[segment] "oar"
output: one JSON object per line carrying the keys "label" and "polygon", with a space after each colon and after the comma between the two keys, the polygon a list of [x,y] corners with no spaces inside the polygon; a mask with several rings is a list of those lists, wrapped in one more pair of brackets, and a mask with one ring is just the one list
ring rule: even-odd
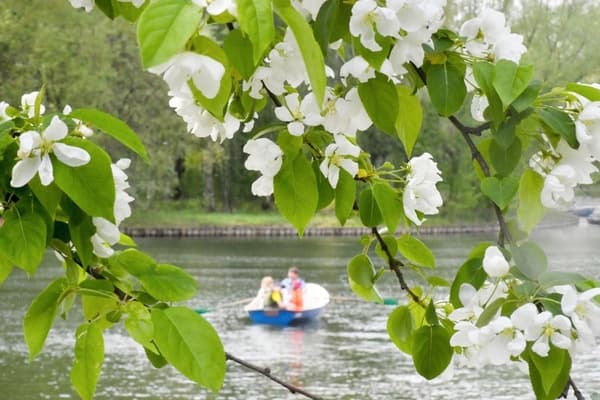
{"label": "oar", "polygon": [[[364,301],[359,298],[355,297],[339,296],[333,296],[329,297],[333,300],[340,301],[351,301],[362,302]],[[397,299],[391,298],[383,298],[383,304],[386,305],[397,305],[399,304]]]}
{"label": "oar", "polygon": [[199,314],[204,314],[206,313],[215,311],[219,309],[226,308],[242,304],[247,303],[253,300],[255,298],[253,297],[249,298],[247,298],[228,303],[220,304],[219,304],[212,308],[201,308],[195,309],[195,312]]}

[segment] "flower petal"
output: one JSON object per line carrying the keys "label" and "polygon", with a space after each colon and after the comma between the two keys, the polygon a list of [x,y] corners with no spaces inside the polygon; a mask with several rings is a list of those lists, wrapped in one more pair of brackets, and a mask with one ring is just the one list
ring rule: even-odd
{"label": "flower petal", "polygon": [[66,137],[68,133],[68,127],[58,116],[54,116],[51,121],[47,128],[42,132],[42,137],[46,140],[52,141],[56,141],[62,139]]}
{"label": "flower petal", "polygon": [[39,156],[18,161],[15,165],[12,170],[12,176],[10,184],[13,187],[17,188],[25,186],[35,175],[39,168],[41,161]]}
{"label": "flower petal", "polygon": [[47,186],[54,180],[53,173],[53,168],[51,160],[48,154],[44,154],[42,157],[38,172],[39,174],[42,185]]}
{"label": "flower petal", "polygon": [[52,147],[54,153],[57,158],[63,163],[67,165],[72,167],[76,167],[81,166],[86,164],[90,161],[90,157],[89,153],[85,150],[78,147],[74,146],[67,145],[63,143],[54,143]]}

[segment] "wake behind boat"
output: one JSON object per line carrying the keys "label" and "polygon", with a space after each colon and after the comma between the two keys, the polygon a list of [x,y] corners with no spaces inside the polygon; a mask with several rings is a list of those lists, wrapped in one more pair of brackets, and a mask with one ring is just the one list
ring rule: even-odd
{"label": "wake behind boat", "polygon": [[319,285],[314,283],[307,283],[303,295],[304,306],[302,310],[289,310],[282,308],[265,308],[261,304],[254,301],[243,308],[248,312],[250,318],[254,323],[284,326],[306,322],[318,318],[321,312],[330,301],[330,296],[326,289]]}

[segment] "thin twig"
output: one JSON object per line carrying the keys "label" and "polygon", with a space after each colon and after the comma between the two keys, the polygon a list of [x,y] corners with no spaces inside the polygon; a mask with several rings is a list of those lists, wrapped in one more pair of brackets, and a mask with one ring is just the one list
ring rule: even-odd
{"label": "thin twig", "polygon": [[572,378],[569,375],[569,380],[567,386],[567,392],[569,384],[573,389],[574,394],[577,400],[585,400],[584,396],[583,395],[579,390],[575,384]]}
{"label": "thin twig", "polygon": [[272,101],[277,107],[281,107],[282,105],[282,104],[275,94],[267,88],[267,87],[264,82],[265,81],[261,81],[263,87],[267,93],[269,97]]}
{"label": "thin twig", "polygon": [[389,267],[395,274],[399,282],[401,289],[407,292],[416,304],[421,304],[421,301],[418,295],[413,292],[407,284],[400,268],[405,265],[402,262],[393,257],[387,245],[379,233],[376,227],[372,227],[372,232],[377,239],[382,249],[386,255],[388,259],[388,263]]}
{"label": "thin twig", "polygon": [[259,373],[264,376],[289,390],[293,394],[297,394],[305,396],[307,398],[315,400],[322,400],[322,398],[312,394],[300,388],[290,384],[272,375],[269,368],[264,368],[260,367],[238,358],[229,353],[225,353],[226,355],[226,359],[234,362],[243,366],[244,367]]}
{"label": "thin twig", "polygon": [[[470,127],[465,125],[453,115],[447,117],[450,121],[458,130],[462,135],[470,149],[472,158],[477,161],[485,177],[491,177],[489,166],[471,138],[470,135],[480,136],[482,132],[490,128],[490,123],[488,122],[476,127]],[[498,244],[500,247],[504,247],[505,241],[512,242],[502,211],[494,202],[490,200],[491,203],[497,218],[500,230],[498,238]],[[427,82],[425,71],[411,62],[412,65],[425,85]]]}

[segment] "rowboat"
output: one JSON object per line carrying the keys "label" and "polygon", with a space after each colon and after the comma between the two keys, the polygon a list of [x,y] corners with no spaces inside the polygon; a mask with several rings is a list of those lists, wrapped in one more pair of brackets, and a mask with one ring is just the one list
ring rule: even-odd
{"label": "rowboat", "polygon": [[261,308],[252,303],[244,307],[253,323],[264,324],[279,326],[295,325],[304,323],[316,319],[329,302],[330,298],[329,293],[320,285],[312,283],[307,283],[303,295],[304,309],[299,311],[295,311],[283,309],[270,309]]}

